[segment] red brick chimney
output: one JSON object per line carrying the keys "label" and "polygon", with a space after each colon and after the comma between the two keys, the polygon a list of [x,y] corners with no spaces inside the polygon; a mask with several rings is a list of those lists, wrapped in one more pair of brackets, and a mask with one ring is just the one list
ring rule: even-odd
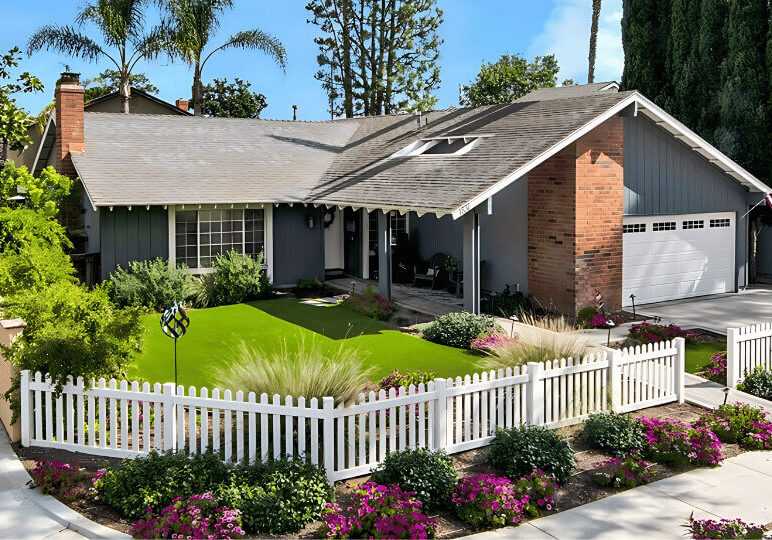
{"label": "red brick chimney", "polygon": [[177,99],[175,103],[176,107],[187,112],[189,109],[189,101],[184,99],[179,98],[181,99]]}
{"label": "red brick chimney", "polygon": [[55,168],[60,173],[75,178],[77,174],[70,158],[70,152],[82,152],[84,148],[84,87],[80,85],[78,73],[64,72],[57,83],[55,94],[56,126],[56,143]]}

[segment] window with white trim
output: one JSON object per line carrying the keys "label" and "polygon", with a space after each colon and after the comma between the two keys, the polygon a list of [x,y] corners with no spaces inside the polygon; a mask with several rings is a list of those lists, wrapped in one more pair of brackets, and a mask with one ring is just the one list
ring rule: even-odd
{"label": "window with white trim", "polygon": [[189,268],[196,269],[210,268],[217,255],[233,250],[240,254],[245,254],[255,257],[263,252],[265,243],[265,226],[264,211],[260,209],[216,209],[212,210],[179,210],[175,212],[175,250],[176,260],[180,263],[185,263]]}
{"label": "window with white trim", "polygon": [[634,233],[639,233],[646,232],[646,223],[637,223],[635,224],[627,224],[623,225],[623,234]]}
{"label": "window with white trim", "polygon": [[687,220],[682,222],[682,228],[685,229],[700,229],[704,228],[704,221],[702,220]]}
{"label": "window with white trim", "polygon": [[658,222],[653,224],[653,232],[667,231],[671,231],[676,230],[676,222]]}
{"label": "window with white trim", "polygon": [[723,227],[730,227],[731,222],[729,218],[721,218],[719,219],[711,219],[710,222],[710,227],[712,228]]}

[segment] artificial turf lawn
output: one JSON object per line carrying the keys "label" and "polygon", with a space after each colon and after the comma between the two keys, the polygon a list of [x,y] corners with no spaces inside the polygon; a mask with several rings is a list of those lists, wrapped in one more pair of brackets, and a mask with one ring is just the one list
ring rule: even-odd
{"label": "artificial turf lawn", "polygon": [[[280,349],[284,342],[289,348],[304,340],[330,352],[337,349],[342,342],[362,352],[368,364],[374,366],[373,378],[375,382],[395,369],[415,369],[436,372],[438,377],[452,377],[474,373],[477,369],[478,356],[467,351],[440,345],[391,329],[383,323],[356,313],[341,305],[308,305],[295,298],[280,298],[220,307],[188,311],[190,325],[186,334],[178,342],[178,383],[185,386],[214,387],[214,371],[238,360],[238,349],[241,341],[260,350],[271,351]],[[146,328],[143,351],[127,371],[129,378],[163,383],[174,381],[173,340],[163,334],[159,323],[160,315],[144,316],[143,323]]]}
{"label": "artificial turf lawn", "polygon": [[707,368],[711,358],[715,354],[720,351],[726,350],[726,342],[720,341],[712,343],[699,343],[687,344],[685,350],[685,370],[689,373],[697,373],[702,371]]}

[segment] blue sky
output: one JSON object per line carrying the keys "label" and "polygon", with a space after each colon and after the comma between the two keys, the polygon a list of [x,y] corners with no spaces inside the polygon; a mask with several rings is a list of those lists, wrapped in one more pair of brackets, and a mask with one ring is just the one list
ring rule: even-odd
{"label": "blue sky", "polygon": [[[560,80],[571,77],[577,82],[586,82],[587,54],[592,0],[437,0],[446,18],[439,32],[444,39],[440,59],[442,86],[438,92],[439,108],[458,105],[458,86],[473,79],[483,61],[494,60],[504,53],[520,53],[529,57],[555,53],[561,67]],[[240,78],[251,81],[254,89],[267,95],[268,107],[261,116],[265,118],[292,118],[292,104],[298,104],[298,118],[308,120],[326,119],[326,98],[313,76],[316,71],[315,26],[306,23],[305,0],[287,0],[278,3],[250,0],[239,0],[235,9],[224,15],[219,33],[212,43],[216,44],[235,31],[257,27],[278,36],[287,48],[288,66],[286,74],[259,53],[235,50],[220,52],[210,60],[204,73],[205,83],[215,77]],[[29,35],[42,25],[51,23],[72,24],[79,0],[2,0],[0,18],[5,22],[0,39],[0,51],[6,51],[15,44],[24,48]],[[40,77],[46,87],[44,94],[21,96],[17,101],[31,112],[36,112],[52,99],[54,82],[67,63],[71,69],[82,73],[84,78],[92,77],[110,65],[87,63],[55,53],[41,52],[23,60],[22,68]],[[621,0],[604,0],[601,18],[596,80],[619,80],[623,63],[620,28]],[[189,96],[192,74],[188,66],[161,61],[139,64],[138,71],[146,73],[160,90],[159,97],[173,102],[176,98]],[[88,29],[94,37],[96,30]]]}

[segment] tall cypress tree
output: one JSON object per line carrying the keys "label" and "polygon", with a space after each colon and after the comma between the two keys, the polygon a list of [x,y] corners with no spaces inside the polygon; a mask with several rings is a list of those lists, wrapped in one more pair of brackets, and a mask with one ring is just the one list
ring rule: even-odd
{"label": "tall cypress tree", "polygon": [[763,178],[769,176],[769,137],[767,116],[768,79],[766,67],[766,53],[770,14],[767,0],[732,0],[729,10],[727,39],[727,55],[721,70],[722,87],[719,95],[720,125],[715,133],[715,141],[718,147],[731,158],[742,163],[750,172]]}
{"label": "tall cypress tree", "polygon": [[697,55],[698,59],[699,83],[695,89],[695,109],[698,114],[696,125],[691,127],[710,143],[714,143],[714,135],[720,124],[720,114],[719,95],[722,87],[721,78],[721,66],[727,54],[727,29],[726,22],[729,10],[729,0],[703,0],[700,13]]}
{"label": "tall cypress tree", "polygon": [[672,0],[670,27],[666,65],[672,91],[664,97],[663,107],[683,122],[692,127],[696,126],[699,115],[699,107],[695,107],[696,90],[700,83],[698,58],[700,6],[699,0]]}
{"label": "tall cypress tree", "polygon": [[667,95],[671,82],[666,69],[666,54],[670,28],[670,8],[671,0],[623,0],[622,34],[625,62],[622,78],[622,88],[636,90],[659,103]]}

